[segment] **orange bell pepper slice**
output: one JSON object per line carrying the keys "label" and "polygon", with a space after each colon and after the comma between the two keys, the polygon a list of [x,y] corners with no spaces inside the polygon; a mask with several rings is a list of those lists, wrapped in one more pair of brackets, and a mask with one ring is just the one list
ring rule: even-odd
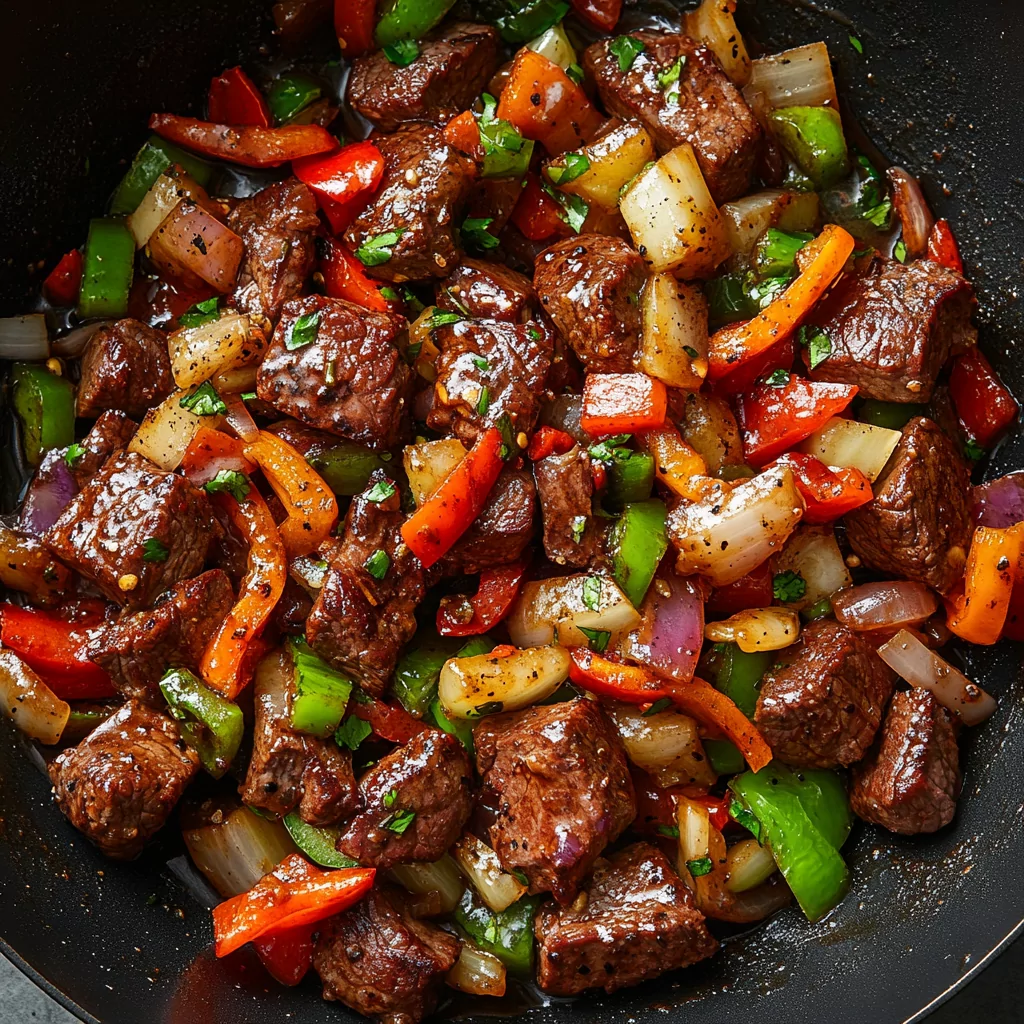
{"label": "orange bell pepper slice", "polygon": [[669,423],[658,428],[638,434],[637,439],[640,446],[654,457],[656,477],[675,494],[690,501],[699,501],[716,487],[721,487],[721,482],[710,477],[705,460],[688,444],[681,437],[677,429]]}
{"label": "orange bell pepper slice", "polygon": [[981,526],[976,529],[972,539],[965,572],[964,593],[954,601],[947,618],[947,625],[953,633],[973,643],[989,645],[998,641],[1003,631],[1022,554],[1022,524],[1003,529]]}
{"label": "orange bell pepper slice", "polygon": [[213,480],[221,471],[233,471],[251,474],[256,468],[256,463],[246,456],[244,442],[222,431],[201,426],[190,442],[183,456],[181,468],[185,476],[195,485],[201,487]]}
{"label": "orange bell pepper slice", "polygon": [[485,155],[476,118],[472,111],[467,110],[450,120],[443,131],[443,136],[448,145],[470,157],[479,165],[483,162]]}
{"label": "orange bell pepper slice", "polygon": [[584,383],[580,423],[582,429],[594,437],[656,429],[664,424],[667,413],[667,389],[661,381],[642,373],[620,374],[588,374]]}

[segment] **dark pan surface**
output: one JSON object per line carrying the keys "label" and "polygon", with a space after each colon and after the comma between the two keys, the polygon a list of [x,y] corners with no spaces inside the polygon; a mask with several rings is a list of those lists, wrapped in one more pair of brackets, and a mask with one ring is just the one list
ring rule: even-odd
{"label": "dark pan surface", "polygon": [[[1007,647],[964,654],[968,672],[1001,699],[997,717],[965,739],[966,791],[955,826],[929,839],[908,842],[861,827],[846,850],[853,868],[853,892],[833,915],[812,927],[791,911],[729,944],[725,952],[704,966],[614,997],[533,1009],[530,1021],[669,1020],[716,1024],[764,1019],[837,1024],[894,1023],[912,1019],[978,967],[1024,921],[1024,836],[1021,789],[1024,740],[1020,649]],[[749,35],[769,49],[826,38],[851,109],[884,154],[922,176],[934,209],[951,220],[980,293],[983,343],[1011,388],[1024,397],[1024,365],[1016,346],[1024,328],[1020,302],[1024,129],[1017,108],[1024,91],[1024,25],[1018,0],[847,0],[840,13],[791,0],[742,0]],[[86,221],[102,204],[141,138],[147,113],[161,108],[183,112],[202,95],[209,76],[226,65],[257,58],[267,7],[261,0],[175,0],[97,0],[86,6],[58,0],[9,7],[1,18],[6,46],[0,73],[0,315],[20,312],[39,281],[29,264],[54,259],[82,239]],[[179,851],[172,839],[131,866],[111,865],[85,844],[52,807],[46,778],[27,763],[26,747],[5,724],[0,731],[0,934],[17,961],[83,1019],[111,1024],[242,1024],[355,1018],[321,1002],[313,981],[289,992],[269,982],[254,958],[211,959],[209,915],[166,866]],[[983,473],[991,477],[1024,465],[1024,443],[1019,436],[1003,444]],[[865,44],[860,57],[847,40],[851,31]]]}

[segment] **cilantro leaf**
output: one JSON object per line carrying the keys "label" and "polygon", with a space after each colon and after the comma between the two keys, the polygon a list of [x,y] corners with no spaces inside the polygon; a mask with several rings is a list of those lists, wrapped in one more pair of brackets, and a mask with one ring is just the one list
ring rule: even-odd
{"label": "cilantro leaf", "polygon": [[712,861],[710,857],[705,857],[692,860],[686,862],[686,866],[692,876],[695,878],[710,874],[713,869]]}
{"label": "cilantro leaf", "polygon": [[679,839],[679,831],[678,826],[672,826],[660,825],[656,827],[659,834],[668,838]]}
{"label": "cilantro leaf", "polygon": [[198,416],[220,415],[226,413],[227,407],[210,381],[206,381],[193,392],[182,397],[179,403],[180,407],[188,410]]}
{"label": "cilantro leaf", "polygon": [[579,234],[589,213],[589,206],[581,197],[554,189],[546,179],[541,178],[541,188],[562,207],[559,217],[572,228],[575,233]]}
{"label": "cilantro leaf", "polygon": [[831,355],[832,348],[829,336],[822,328],[805,324],[799,329],[797,337],[798,343],[808,349],[809,360],[808,361],[809,369],[813,370]]}
{"label": "cilantro leaf", "polygon": [[185,328],[194,328],[220,319],[219,302],[219,297],[214,297],[193,305],[178,318],[179,326]]}
{"label": "cilantro leaf", "polygon": [[587,523],[587,517],[584,515],[578,515],[573,517],[570,523],[573,542],[579,544],[585,531]]}
{"label": "cilantro leaf", "polygon": [[68,446],[64,456],[64,462],[69,468],[73,468],[81,459],[86,453],[85,447],[77,441]]}
{"label": "cilantro leaf", "polygon": [[151,537],[144,542],[143,549],[143,562],[165,562],[168,558],[170,553],[168,547],[161,541],[157,538]]}
{"label": "cilantro leaf", "polygon": [[487,230],[493,222],[493,218],[468,218],[461,224],[461,236],[464,246],[471,251],[486,251],[498,247],[500,243],[497,237]]}
{"label": "cilantro leaf", "polygon": [[380,503],[391,497],[396,493],[396,489],[393,483],[389,480],[382,480],[376,482],[365,495],[366,500],[375,503]]}
{"label": "cilantro leaf", "polygon": [[420,49],[415,40],[403,39],[384,46],[383,53],[392,64],[401,67],[406,67],[415,61],[420,55]]}
{"label": "cilantro leaf", "polygon": [[790,379],[790,373],[785,370],[780,368],[775,370],[765,379],[765,383],[773,387],[783,387],[789,383]]}
{"label": "cilantro leaf", "polygon": [[607,648],[611,635],[610,631],[577,626],[577,628],[587,639],[591,650],[602,654]]}
{"label": "cilantro leaf", "polygon": [[849,43],[858,54],[864,54],[864,49],[862,41],[856,36],[850,33],[848,36]]}
{"label": "cilantro leaf", "polygon": [[547,175],[550,181],[557,186],[561,186],[575,180],[589,170],[590,166],[589,158],[583,153],[569,152],[563,155],[563,163],[550,165],[547,169]]}
{"label": "cilantro leaf", "polygon": [[615,38],[609,44],[609,51],[618,59],[619,67],[622,72],[628,71],[634,62],[637,55],[645,49],[645,44],[640,40],[630,35],[623,35]]}
{"label": "cilantro leaf", "polygon": [[583,581],[582,596],[583,604],[590,610],[595,611],[599,610],[601,602],[602,580],[600,576],[589,576]]}
{"label": "cilantro leaf", "polygon": [[670,698],[662,698],[651,705],[647,710],[642,713],[643,717],[651,717],[671,708],[674,704]]}
{"label": "cilantro leaf", "polygon": [[775,599],[784,602],[790,602],[797,601],[803,598],[806,592],[807,586],[806,582],[802,575],[791,570],[787,570],[773,575],[773,595]]}
{"label": "cilantro leaf", "polygon": [[220,470],[215,477],[204,485],[204,490],[210,494],[226,492],[230,494],[238,501],[245,500],[250,490],[250,484],[245,474],[239,471],[231,470]]}
{"label": "cilantro leaf", "polygon": [[399,835],[403,834],[409,827],[415,819],[417,813],[412,810],[399,810],[392,814],[382,822],[383,827]]}
{"label": "cilantro leaf", "polygon": [[980,445],[976,439],[969,436],[964,445],[964,452],[967,458],[972,462],[978,462],[985,454],[985,449]]}
{"label": "cilantro leaf", "polygon": [[388,262],[392,257],[394,247],[405,232],[406,228],[399,228],[371,237],[356,249],[355,255],[366,267],[376,267]]}
{"label": "cilantro leaf", "polygon": [[364,563],[364,567],[369,574],[377,580],[382,580],[387,573],[391,563],[390,556],[382,549],[377,549],[368,557]]}
{"label": "cilantro leaf", "polygon": [[372,727],[366,722],[354,715],[349,715],[341,724],[335,732],[334,736],[335,742],[340,746],[355,751],[372,732]]}
{"label": "cilantro leaf", "polygon": [[322,315],[320,309],[310,313],[304,314],[297,318],[287,333],[285,339],[285,346],[287,350],[292,351],[313,343],[317,338]]}
{"label": "cilantro leaf", "polygon": [[903,265],[906,261],[908,253],[906,245],[902,238],[895,243],[893,251],[893,257]]}
{"label": "cilantro leaf", "polygon": [[593,460],[608,464],[615,461],[627,461],[632,453],[625,446],[631,438],[630,434],[612,435],[587,449],[588,453]]}

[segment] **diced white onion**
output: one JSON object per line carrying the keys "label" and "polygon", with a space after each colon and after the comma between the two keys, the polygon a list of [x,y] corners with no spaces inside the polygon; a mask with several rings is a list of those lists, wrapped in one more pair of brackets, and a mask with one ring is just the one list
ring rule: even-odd
{"label": "diced white onion", "polygon": [[802,577],[806,585],[803,596],[797,600],[786,602],[788,607],[798,610],[809,607],[852,584],[852,579],[831,527],[801,526],[790,538],[775,563],[776,572],[794,572]]}
{"label": "diced white onion", "polygon": [[817,42],[756,59],[752,63],[751,76],[746,90],[762,93],[770,106],[776,108],[795,106],[837,106],[837,96],[827,48],[825,42]]}
{"label": "diced white onion", "polygon": [[415,502],[419,507],[432,496],[456,466],[465,458],[467,451],[457,438],[447,438],[439,440],[422,442],[406,446],[403,453],[403,462]]}
{"label": "diced white onion", "polygon": [[583,148],[590,167],[578,177],[560,186],[565,191],[581,196],[589,203],[610,211],[617,208],[620,191],[656,157],[654,143],[648,131],[637,121],[631,120],[614,127]]}
{"label": "diced white onion", "polygon": [[411,893],[417,895],[426,895],[430,893],[438,893],[437,914],[451,913],[459,903],[464,887],[463,880],[456,863],[447,853],[441,859],[435,862],[417,862],[393,866],[390,870],[391,877]]}
{"label": "diced white onion", "polygon": [[691,784],[710,786],[718,779],[710,766],[700,741],[698,725],[695,720],[674,709],[666,709],[646,716],[634,705],[615,703],[606,707],[630,760],[653,777],[661,788]]}
{"label": "diced white onion", "polygon": [[73,329],[53,342],[51,349],[53,355],[68,358],[76,358],[82,355],[93,335],[101,329],[116,321],[108,319],[94,320]]}
{"label": "diced white onion", "polygon": [[502,912],[514,903],[527,891],[527,887],[511,874],[504,872],[495,851],[471,834],[467,833],[457,841],[452,850],[456,863],[488,907],[496,913]]}
{"label": "diced white onion", "polygon": [[728,242],[733,255],[746,256],[751,252],[760,236],[772,226],[787,231],[812,231],[817,224],[819,209],[819,198],[815,192],[798,193],[773,189],[760,192],[723,204],[720,208]]}
{"label": "diced white onion", "polygon": [[748,652],[780,650],[795,643],[800,633],[800,621],[798,613],[788,608],[771,607],[759,609],[750,609],[735,614],[726,620],[706,624],[704,633],[705,638],[713,642],[736,643],[742,651]]}
{"label": "diced white onion", "polygon": [[685,16],[686,34],[701,41],[712,50],[728,76],[740,87],[746,85],[751,75],[751,62],[743,39],[736,25],[734,14],[737,0],[704,0],[699,7]]}
{"label": "diced white onion", "polygon": [[862,631],[920,625],[938,611],[939,601],[937,595],[922,583],[904,580],[868,583],[844,589],[833,597],[832,601],[836,619],[851,630]]}
{"label": "diced white onion", "polygon": [[208,196],[199,185],[178,167],[171,167],[159,176],[143,198],[136,210],[127,219],[127,225],[135,240],[136,248],[142,250],[156,230],[182,199],[188,198],[199,204],[208,203]]}
{"label": "diced white onion", "polygon": [[527,49],[540,54],[559,66],[564,70],[577,63],[577,55],[567,35],[560,20],[539,36],[525,45]]}
{"label": "diced white onion", "polygon": [[27,315],[0,319],[0,359],[16,361],[45,361],[50,355],[49,339],[44,314],[31,314]]}
{"label": "diced white onion", "polygon": [[694,880],[686,866],[688,862],[701,860],[709,856],[710,848],[710,821],[707,807],[682,795],[676,795],[677,824],[679,832],[678,850],[679,854],[678,864],[680,876],[694,889]]}
{"label": "diced white onion", "polygon": [[852,467],[857,469],[873,482],[877,479],[902,436],[900,431],[838,417],[833,417],[819,430],[807,438],[800,446],[801,450],[814,456],[830,467]]}
{"label": "diced white onion", "polygon": [[261,330],[255,326],[247,315],[234,312],[223,312],[219,318],[199,326],[182,328],[172,333],[167,339],[172,371],[177,386],[184,389],[207,380],[222,372],[249,365],[259,360],[266,346],[266,340]]}
{"label": "diced white onion", "polygon": [[223,416],[198,416],[180,405],[181,400],[189,392],[182,390],[174,392],[158,406],[149,410],[129,444],[128,450],[141,454],[158,466],[166,470],[176,469],[180,464],[189,443],[201,427],[206,426],[215,429],[223,422]]}
{"label": "diced white onion", "polygon": [[70,714],[70,705],[57,697],[32,669],[11,650],[0,650],[0,700],[3,714],[22,732],[43,744],[52,745],[58,743]]}
{"label": "diced white onion", "polygon": [[639,369],[669,386],[692,391],[698,390],[707,374],[709,337],[707,302],[700,287],[679,282],[671,274],[656,274],[650,278],[644,288],[642,303],[642,337],[639,356]]}
{"label": "diced white onion", "polygon": [[697,392],[687,394],[680,426],[680,431],[684,441],[700,454],[712,474],[718,473],[723,464],[743,463],[743,451],[739,428],[729,404],[721,398]]}
{"label": "diced white onion", "polygon": [[732,892],[744,892],[759,886],[776,872],[777,866],[770,851],[752,838],[742,840],[731,847],[727,854],[727,874],[726,887]]}
{"label": "diced white onion", "polygon": [[446,977],[447,983],[454,988],[474,995],[499,997],[504,996],[506,989],[506,966],[497,956],[480,949],[468,941],[463,940],[459,958]]}

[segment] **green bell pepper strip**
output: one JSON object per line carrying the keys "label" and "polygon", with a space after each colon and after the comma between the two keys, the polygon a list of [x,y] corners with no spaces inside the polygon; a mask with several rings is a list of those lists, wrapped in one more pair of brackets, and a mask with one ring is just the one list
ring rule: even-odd
{"label": "green bell pepper strip", "polygon": [[341,833],[341,829],[318,827],[308,824],[301,819],[297,810],[293,810],[283,818],[283,822],[293,841],[300,851],[316,864],[328,868],[336,869],[358,867],[358,862],[340,852],[335,848],[335,844]]}
{"label": "green bell pepper strip", "polygon": [[894,430],[901,430],[911,418],[927,414],[927,406],[914,403],[898,403],[869,399],[863,402],[856,414],[857,418],[862,422]]}
{"label": "green bell pepper strip", "polygon": [[743,771],[745,767],[744,757],[737,747],[729,740],[711,739],[702,739],[702,745],[712,770],[719,775],[733,775]]}
{"label": "green bell pepper strip", "polygon": [[77,312],[84,319],[99,317],[120,317],[126,314],[133,277],[136,248],[134,238],[123,220],[96,217],[90,223],[83,259],[83,274]]}
{"label": "green bell pepper strip", "polygon": [[344,715],[353,687],[352,680],[329,665],[315,653],[302,638],[293,637],[291,641],[294,676],[294,691],[292,699],[291,724],[297,731],[322,738],[330,736],[336,731]]}
{"label": "green bell pepper strip", "polygon": [[846,788],[841,778],[836,772],[824,769],[802,769],[795,771],[775,762],[767,770],[777,779],[776,788],[780,785],[788,786],[798,793],[805,812],[819,830],[837,850],[841,849],[849,835],[852,825],[852,815]]}
{"label": "green bell pepper strip", "polygon": [[214,166],[153,134],[137,153],[128,171],[117,187],[110,201],[110,215],[128,215],[135,211],[146,194],[162,173],[173,164],[181,166],[191,178],[204,188],[210,184],[214,171]]}
{"label": "green bell pepper strip", "polygon": [[627,452],[625,458],[616,458],[606,464],[607,486],[604,497],[604,502],[609,509],[619,511],[627,504],[649,500],[653,489],[655,473],[654,459],[650,454],[638,452]]}
{"label": "green bell pepper strip", "polygon": [[455,0],[384,0],[379,9],[375,37],[378,44],[382,47],[400,40],[418,40],[438,24],[454,5]]}
{"label": "green bell pepper strip", "polygon": [[562,0],[512,0],[511,4],[516,10],[496,18],[495,23],[505,41],[514,44],[526,43],[538,37],[563,19],[570,9],[570,4]]}
{"label": "green bell pepper strip", "polygon": [[75,404],[74,388],[70,381],[49,371],[44,364],[15,363],[12,369],[12,406],[20,424],[23,448],[26,459],[32,466],[38,466],[47,450],[69,446],[74,440]]}
{"label": "green bell pepper strip", "polygon": [[215,778],[220,778],[226,773],[238,751],[244,734],[244,721],[242,711],[237,705],[210,689],[188,670],[176,668],[168,671],[160,681],[160,689],[167,703],[170,714],[181,723],[181,731],[184,737],[195,749],[205,770]]}
{"label": "green bell pepper strip", "polygon": [[102,704],[86,702],[76,702],[71,704],[70,714],[61,735],[61,741],[66,744],[75,743],[84,738],[109,717],[119,708],[117,704]]}
{"label": "green bell pepper strip", "polygon": [[668,546],[666,527],[667,514],[665,505],[659,498],[625,505],[622,513],[611,531],[610,546],[613,575],[634,606],[640,606]]}
{"label": "green bell pepper strip", "polygon": [[715,688],[726,694],[749,719],[753,720],[762,677],[771,664],[774,656],[773,652],[744,652],[734,643],[715,643],[702,659],[702,670]]}
{"label": "green bell pepper strip", "polygon": [[281,75],[272,83],[267,96],[267,103],[276,125],[282,125],[290,121],[304,109],[322,96],[323,90],[322,84],[310,76],[299,72]]}
{"label": "green bell pepper strip", "polygon": [[448,718],[438,698],[434,697],[430,705],[427,720],[445,732],[456,737],[462,744],[472,759],[474,753],[474,745],[472,724],[465,720],[457,719],[453,720]]}
{"label": "green bell pepper strip", "polygon": [[535,942],[533,922],[540,898],[536,896],[524,896],[500,913],[493,912],[478,898],[470,887],[466,889],[453,915],[455,922],[476,945],[499,958],[511,974],[521,979],[531,978],[533,970]]}
{"label": "green bell pepper strip", "polygon": [[385,468],[385,464],[378,455],[364,445],[348,441],[341,441],[324,451],[307,456],[309,463],[318,473],[333,492],[340,496],[353,496],[360,493],[366,488],[369,478],[375,469]]}
{"label": "green bell pepper strip", "polygon": [[457,638],[445,638],[434,635],[422,638],[413,646],[406,649],[396,667],[392,687],[393,692],[405,709],[416,718],[422,718],[428,713],[431,703],[437,695],[440,672],[445,662],[454,657],[466,657],[488,653],[493,649],[494,643],[486,636],[475,637],[461,646]]}
{"label": "green bell pepper strip", "polygon": [[778,142],[802,172],[820,189],[831,187],[850,173],[850,161],[839,112],[832,108],[805,106],[794,106],[773,110],[768,116]]}
{"label": "green bell pepper strip", "polygon": [[808,233],[799,232],[791,233],[773,227],[766,230],[756,243],[753,255],[754,268],[761,277],[774,276],[795,272],[797,254],[814,236]]}

